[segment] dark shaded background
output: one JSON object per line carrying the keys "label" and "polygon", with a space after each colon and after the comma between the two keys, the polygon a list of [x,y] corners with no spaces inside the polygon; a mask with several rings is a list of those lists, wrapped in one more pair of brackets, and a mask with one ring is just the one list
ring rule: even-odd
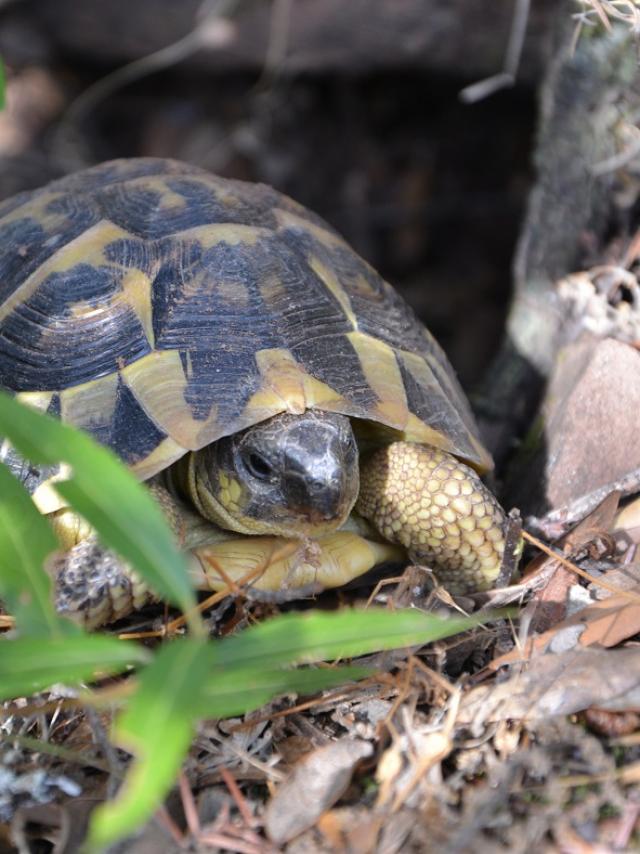
{"label": "dark shaded background", "polygon": [[[9,108],[0,119],[0,193],[4,196],[39,185],[67,171],[113,157],[143,155],[178,157],[231,177],[268,182],[324,216],[403,293],[444,346],[467,389],[478,381],[499,343],[510,291],[510,264],[532,173],[530,161],[536,110],[535,93],[546,45],[548,2],[539,3],[530,22],[518,84],[472,106],[459,100],[461,88],[499,70],[510,26],[513,3],[499,0],[491,4],[458,0],[317,0],[275,4],[262,0],[204,6],[189,0],[109,0],[22,0],[0,10],[0,47],[9,78]],[[157,71],[149,66],[103,94],[88,88],[121,68],[185,37],[194,41],[180,61]],[[189,36],[206,15],[206,48]],[[277,15],[286,12],[285,39]],[[274,38],[282,43],[273,56]]]}

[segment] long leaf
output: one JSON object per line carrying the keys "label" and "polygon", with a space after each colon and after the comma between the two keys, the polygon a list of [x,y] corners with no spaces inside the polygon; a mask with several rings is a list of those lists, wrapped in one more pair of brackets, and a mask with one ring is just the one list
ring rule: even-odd
{"label": "long leaf", "polygon": [[54,609],[51,592],[51,580],[43,570],[44,561],[57,546],[56,539],[50,526],[38,511],[24,487],[15,479],[4,465],[0,463],[0,596],[15,617],[19,630],[32,635],[46,635],[55,636],[64,633],[63,624]]}
{"label": "long leaf", "polygon": [[264,666],[270,669],[282,665],[332,660],[366,654],[382,650],[423,644],[464,631],[489,619],[474,617],[443,618],[413,610],[390,611],[373,608],[368,610],[357,610],[326,613],[287,614],[250,628],[238,635],[221,641],[214,649],[214,666],[225,668],[233,666],[254,667]]}
{"label": "long leaf", "polygon": [[92,819],[88,842],[89,850],[95,850],[111,844],[129,834],[152,815],[165,798],[174,781],[192,738],[196,718],[205,716],[226,717],[254,709],[282,693],[315,691],[369,675],[367,668],[350,667],[321,670],[232,669],[223,674],[210,675],[211,655],[215,645],[187,638],[172,642],[161,650],[153,664],[141,674],[139,689],[117,722],[115,733],[117,743],[133,753],[136,758],[116,799],[96,809]]}
{"label": "long leaf", "polygon": [[[56,487],[62,496],[70,501],[75,509],[89,521],[106,544],[134,566],[157,593],[192,615],[195,599],[187,574],[185,562],[176,547],[163,515],[149,494],[126,469],[113,453],[93,442],[87,435],[44,414],[32,410],[0,391],[0,435],[7,436],[21,455],[36,463],[51,465],[63,462],[71,466],[72,472],[67,481],[61,481]],[[201,625],[198,618],[193,618],[193,628]]]}
{"label": "long leaf", "polygon": [[308,694],[362,679],[372,675],[373,669],[354,666],[341,667],[317,669],[234,669],[208,678],[203,685],[199,697],[195,698],[200,705],[198,709],[202,717],[222,718],[243,714],[259,707],[280,695],[290,693]]}
{"label": "long leaf", "polygon": [[136,758],[116,799],[97,808],[93,814],[88,841],[89,850],[93,851],[127,835],[148,818],[162,801],[174,781],[192,738],[198,704],[197,699],[209,667],[212,644],[189,638],[172,641],[162,648],[151,665],[142,673],[138,690],[116,723],[115,736],[117,743],[133,753]]}
{"label": "long leaf", "polygon": [[478,624],[478,618],[458,618],[447,620],[413,611],[390,612],[374,610],[282,616],[242,632],[236,637],[208,645],[191,639],[176,641],[161,650],[152,666],[142,673],[140,689],[118,722],[116,736],[119,743],[137,756],[117,800],[96,809],[88,838],[91,850],[113,843],[138,827],[162,801],[175,778],[192,735],[194,720],[200,716],[224,717],[246,712],[285,692],[312,691],[368,675],[370,670],[356,667],[332,670],[287,670],[283,667],[301,661],[317,661],[424,643],[453,634]]}
{"label": "long leaf", "polygon": [[26,696],[49,687],[55,683],[72,684],[89,680],[99,675],[107,675],[121,672],[131,665],[148,663],[150,653],[137,644],[123,642],[106,636],[79,633],[72,636],[46,639],[27,637],[10,640],[3,640],[0,646],[0,699],[10,699],[19,696]]}

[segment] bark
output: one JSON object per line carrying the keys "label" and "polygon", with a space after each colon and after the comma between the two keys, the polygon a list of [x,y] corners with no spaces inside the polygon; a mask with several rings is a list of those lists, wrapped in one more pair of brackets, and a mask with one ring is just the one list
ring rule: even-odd
{"label": "bark", "polygon": [[531,193],[513,265],[514,290],[504,341],[478,396],[477,405],[485,438],[498,463],[503,460],[511,448],[514,436],[518,436],[531,419],[556,356],[563,318],[554,287],[555,280],[580,267],[597,246],[602,247],[604,236],[614,214],[615,173],[594,174],[593,166],[611,157],[618,149],[616,131],[625,115],[629,115],[637,59],[628,29],[616,27],[612,33],[602,32],[579,41],[576,50],[572,50],[573,24],[562,9],[558,40],[541,89],[538,138],[535,157],[537,180]]}

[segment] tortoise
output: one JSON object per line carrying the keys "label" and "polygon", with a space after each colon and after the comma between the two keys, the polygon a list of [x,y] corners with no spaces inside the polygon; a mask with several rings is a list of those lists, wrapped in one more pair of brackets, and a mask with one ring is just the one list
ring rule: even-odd
{"label": "tortoise", "polygon": [[[444,353],[402,298],[319,217],[268,186],[218,177],[191,165],[166,159],[136,158],[105,162],[0,204],[0,385],[28,404],[78,426],[115,451],[139,478],[150,482],[177,531],[203,586],[216,588],[256,567],[265,569],[254,584],[265,589],[337,586],[402,553],[432,568],[452,593],[490,588],[499,574],[504,552],[505,515],[478,475],[491,468],[491,459],[480,440],[469,406]],[[66,554],[58,579],[58,607],[92,624],[117,617],[141,603],[147,595],[55,494],[55,470],[26,466],[5,442],[1,456],[23,480],[42,512],[51,514]]]}

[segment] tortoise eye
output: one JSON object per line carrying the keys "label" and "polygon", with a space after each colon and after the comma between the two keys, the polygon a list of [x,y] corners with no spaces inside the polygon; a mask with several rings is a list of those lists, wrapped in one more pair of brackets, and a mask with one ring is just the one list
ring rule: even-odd
{"label": "tortoise eye", "polygon": [[244,457],[244,462],[247,469],[252,476],[257,479],[263,481],[269,480],[273,473],[273,468],[264,457],[254,451],[252,451]]}

